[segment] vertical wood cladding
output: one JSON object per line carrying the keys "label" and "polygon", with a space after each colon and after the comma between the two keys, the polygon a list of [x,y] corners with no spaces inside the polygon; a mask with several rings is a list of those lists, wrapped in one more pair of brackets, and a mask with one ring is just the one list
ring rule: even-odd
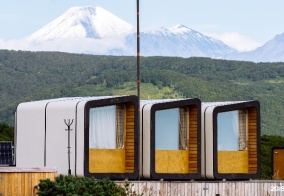
{"label": "vertical wood cladding", "polygon": [[188,124],[189,122],[188,131],[188,141],[189,159],[189,173],[197,173],[198,171],[198,108],[195,106],[190,106],[189,109],[189,113],[188,118],[189,116]]}
{"label": "vertical wood cladding", "polygon": [[257,137],[258,139],[257,132],[257,109],[255,108],[249,108],[248,111],[248,143],[249,163],[249,173],[256,173],[258,169],[257,161],[258,157],[257,150]]}
{"label": "vertical wood cladding", "polygon": [[125,169],[126,173],[133,173],[134,171],[134,148],[135,150],[134,138],[135,134],[134,133],[135,129],[134,120],[135,122],[134,115],[135,111],[134,104],[132,103],[127,103],[126,106],[126,116],[125,120],[126,120],[125,124],[126,129],[125,140],[125,164],[126,168]]}

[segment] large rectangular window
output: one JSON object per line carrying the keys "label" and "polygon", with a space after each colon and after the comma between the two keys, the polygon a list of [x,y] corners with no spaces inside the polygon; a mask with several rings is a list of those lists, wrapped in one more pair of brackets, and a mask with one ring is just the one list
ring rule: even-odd
{"label": "large rectangular window", "polygon": [[107,149],[111,149],[122,148],[124,147],[124,106],[122,105],[113,105],[109,106],[105,106],[101,107],[91,108],[89,114],[89,148]]}
{"label": "large rectangular window", "polygon": [[231,151],[246,150],[247,142],[247,111],[245,110],[234,110],[236,111],[222,112],[217,115],[217,135],[218,150],[225,151]]}
{"label": "large rectangular window", "polygon": [[187,136],[188,128],[187,123],[188,125],[188,113],[186,108],[172,108],[174,109],[169,109],[157,111],[155,114],[155,149],[158,150],[182,150],[187,148]]}

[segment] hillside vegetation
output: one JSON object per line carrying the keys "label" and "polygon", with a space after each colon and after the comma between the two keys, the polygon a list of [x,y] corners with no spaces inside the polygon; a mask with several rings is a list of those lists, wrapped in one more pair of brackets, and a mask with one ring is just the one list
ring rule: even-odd
{"label": "hillside vegetation", "polygon": [[[222,101],[259,100],[261,105],[261,128],[262,134],[284,136],[284,124],[282,119],[284,115],[284,63],[257,63],[237,61],[219,60],[204,58],[153,57],[141,57],[141,95],[143,99],[166,98],[183,97],[200,98],[203,102]],[[0,122],[13,125],[14,113],[18,104],[22,102],[43,99],[71,96],[88,96],[111,95],[136,94],[136,58],[124,56],[100,56],[51,52],[32,52],[0,50]]]}

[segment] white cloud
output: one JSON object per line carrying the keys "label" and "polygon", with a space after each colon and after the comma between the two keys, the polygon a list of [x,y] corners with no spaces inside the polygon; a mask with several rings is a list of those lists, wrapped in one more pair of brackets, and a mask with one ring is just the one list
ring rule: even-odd
{"label": "white cloud", "polygon": [[0,39],[0,49],[16,50],[37,51],[56,51],[76,53],[80,53],[101,54],[107,54],[111,50],[115,48],[118,49],[125,49],[124,40],[119,37],[114,37],[108,38],[98,40],[85,38],[75,39],[63,39],[50,41],[46,41],[38,43],[30,42],[25,39],[17,40],[7,40]]}
{"label": "white cloud", "polygon": [[208,36],[210,36],[220,40],[229,46],[241,52],[244,52],[253,50],[259,47],[263,44],[248,37],[235,32],[230,32],[232,33],[214,34],[208,34]]}
{"label": "white cloud", "polygon": [[25,40],[8,40],[0,39],[0,49],[15,50],[28,50],[29,46],[30,48],[30,43]]}

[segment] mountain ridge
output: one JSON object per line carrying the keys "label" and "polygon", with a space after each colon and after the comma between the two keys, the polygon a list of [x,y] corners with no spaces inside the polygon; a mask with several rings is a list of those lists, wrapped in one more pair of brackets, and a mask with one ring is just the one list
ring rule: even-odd
{"label": "mountain ridge", "polygon": [[[36,50],[53,51],[72,52],[94,54],[117,55],[136,55],[136,32],[133,32],[133,27],[129,24],[100,7],[94,7],[86,6],[84,7],[77,7],[71,8],[54,20],[28,37],[27,39],[36,45]],[[222,42],[211,37],[206,36],[201,33],[187,27],[181,24],[169,28],[161,27],[153,30],[140,32],[141,48],[141,54],[145,56],[179,56],[183,57],[198,56],[202,56],[214,58],[223,58],[224,55],[234,51]],[[73,48],[70,43],[74,43]]]}
{"label": "mountain ridge", "polygon": [[[105,55],[119,55],[123,56],[128,55],[132,56],[136,55],[137,36],[132,25],[128,23],[104,9],[100,7],[83,6],[85,7],[74,7],[69,9],[60,16],[42,28],[27,37],[26,40],[31,43],[31,50],[42,51],[56,51],[76,53],[81,53]],[[247,52],[239,52],[217,39],[207,36],[184,25],[179,24],[171,28],[161,27],[146,31],[140,31],[140,53],[144,56],[168,56],[191,57],[207,57],[217,59],[240,60],[258,62],[269,62],[284,61],[284,33],[276,36],[265,44],[257,49]]]}
{"label": "mountain ridge", "polygon": [[284,62],[284,33],[276,35],[273,39],[272,39],[267,42],[263,45],[259,47],[254,50],[247,52],[238,53],[232,54],[228,54],[225,59],[234,60],[242,60],[258,62]]}

